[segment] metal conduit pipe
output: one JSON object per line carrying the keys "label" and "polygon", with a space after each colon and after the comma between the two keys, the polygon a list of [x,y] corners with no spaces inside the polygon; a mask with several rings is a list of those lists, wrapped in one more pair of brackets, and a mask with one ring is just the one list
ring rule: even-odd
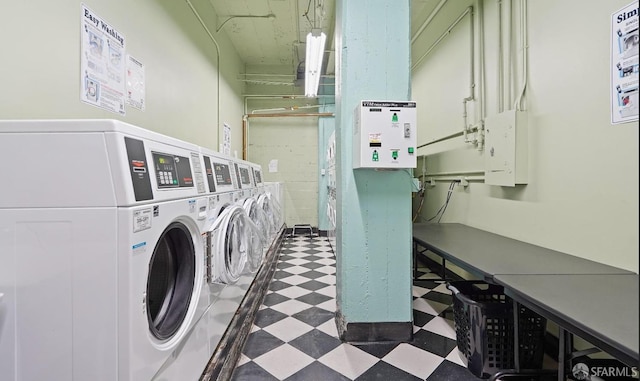
{"label": "metal conduit pipe", "polygon": [[467,14],[471,12],[472,7],[468,7],[447,29],[430,47],[416,62],[412,65],[411,70],[413,70],[419,65],[422,60],[428,56],[431,52],[457,25]]}
{"label": "metal conduit pipe", "polygon": [[323,106],[321,105],[307,105],[303,106],[295,106],[276,108],[260,109],[256,109],[252,110],[251,114],[252,114],[269,111],[292,111],[301,109],[318,108]]}
{"label": "metal conduit pipe", "polygon": [[505,104],[510,110],[512,103],[512,65],[513,61],[512,52],[512,34],[513,30],[512,25],[512,10],[511,1],[507,1],[505,4],[505,13],[507,17],[506,21],[507,39],[505,44],[506,48],[507,71],[506,76],[506,80],[504,84],[503,84],[506,88],[506,100]]}
{"label": "metal conduit pipe", "polygon": [[471,81],[470,89],[471,95],[463,100],[463,118],[465,126],[461,132],[457,132],[435,140],[419,146],[417,148],[423,147],[457,137],[461,136],[465,136],[465,142],[466,140],[466,133],[471,130],[467,128],[466,123],[467,119],[466,102],[474,99],[475,76],[474,57],[473,53],[475,48],[474,43],[474,38],[473,7],[469,6],[462,13],[447,29],[414,64],[411,69],[414,70],[424,58],[426,58],[433,50],[462,20],[467,14],[471,14],[471,61],[470,67]]}
{"label": "metal conduit pipe", "polygon": [[[245,94],[243,104],[244,102],[243,109],[244,112],[242,130],[243,128],[243,156],[246,161],[246,157],[249,143],[248,141],[249,135],[249,128],[248,121],[249,115],[253,115],[253,117],[260,115],[267,115],[265,114],[248,114],[248,99],[289,99],[291,100],[299,98],[307,98],[306,96],[297,94],[268,95],[258,94]],[[284,116],[288,115],[290,114],[277,114],[275,115]],[[301,116],[302,114],[298,113],[293,116]],[[324,116],[333,116],[333,114],[329,115],[321,115]],[[279,110],[271,110],[274,111],[281,111]],[[301,107],[307,108],[308,107],[302,106]],[[322,105],[318,105],[319,108]]]}
{"label": "metal conduit pipe", "polygon": [[220,65],[220,48],[218,43],[211,33],[206,25],[193,5],[190,0],[185,0],[187,4],[190,8],[210,38],[213,42],[216,49],[216,60],[217,82],[217,141],[218,146],[221,140],[220,131],[220,78],[221,78],[220,74],[221,70]]}
{"label": "metal conduit pipe", "polygon": [[468,171],[448,171],[442,172],[426,173],[425,176],[428,177],[433,177],[454,176],[466,176],[484,174],[484,170],[470,170]]}
{"label": "metal conduit pipe", "polygon": [[525,92],[527,84],[528,70],[528,43],[527,18],[528,14],[527,9],[527,0],[521,0],[520,11],[521,42],[522,50],[522,84],[514,105],[515,110],[522,110],[521,102]]}
{"label": "metal conduit pipe", "polygon": [[480,175],[476,176],[448,176],[432,177],[428,177],[426,181],[430,181],[432,179],[435,181],[458,181],[462,180],[471,181],[484,181],[485,177],[486,176]]}
{"label": "metal conduit pipe", "polygon": [[306,98],[308,98],[303,95],[268,95],[250,94],[246,94],[242,97],[244,97],[244,109],[243,107],[244,114],[248,114],[248,107],[247,103],[249,99],[287,99]]}
{"label": "metal conduit pipe", "polygon": [[441,0],[423,23],[413,36],[411,40],[411,44],[413,44],[426,28],[437,14],[445,3],[448,1],[446,0]]}
{"label": "metal conduit pipe", "polygon": [[503,77],[504,73],[503,62],[503,48],[502,15],[503,8],[502,7],[502,0],[498,0],[498,52],[497,50],[498,58],[498,70],[497,81],[498,103],[498,112],[501,113],[504,111],[504,98]]}
{"label": "metal conduit pipe", "polygon": [[243,157],[246,161],[247,156],[248,136],[248,131],[249,125],[248,120],[249,118],[272,117],[333,117],[336,115],[333,113],[272,113],[270,114],[245,114],[242,119],[243,123],[243,140],[242,144],[243,148]]}
{"label": "metal conduit pipe", "polygon": [[480,126],[477,133],[478,139],[477,148],[479,152],[484,150],[484,122],[486,115],[486,104],[485,99],[486,93],[485,69],[484,26],[484,0],[476,0],[476,13],[478,16],[478,27],[479,31],[478,35],[479,39],[479,90],[478,103],[480,114]]}
{"label": "metal conduit pipe", "polygon": [[322,113],[283,113],[261,114],[250,114],[244,115],[247,119],[251,118],[268,117],[331,117],[335,116],[334,113]]}
{"label": "metal conduit pipe", "polygon": [[[464,136],[464,131],[460,131],[442,137],[426,143],[424,144],[419,145],[415,148],[421,148],[434,144],[454,138],[462,136]],[[471,132],[479,131],[480,129],[477,125],[475,126],[469,127],[468,131]]]}
{"label": "metal conduit pipe", "polygon": [[477,176],[451,176],[433,177],[429,177],[425,179],[429,186],[435,186],[435,182],[449,182],[453,181],[458,182],[465,187],[469,185],[469,182],[473,182],[477,181],[480,182],[484,182],[486,176],[482,175]]}
{"label": "metal conduit pipe", "polygon": [[447,135],[424,144],[418,145],[417,148],[421,148],[447,140],[458,137],[463,136],[463,132],[462,131]]}
{"label": "metal conduit pipe", "polygon": [[463,125],[464,139],[465,143],[469,143],[468,136],[467,136],[469,129],[467,115],[467,102],[475,100],[475,47],[474,40],[475,42],[474,23],[474,16],[473,7],[469,7],[470,11],[470,79],[470,90],[469,96],[463,99]]}

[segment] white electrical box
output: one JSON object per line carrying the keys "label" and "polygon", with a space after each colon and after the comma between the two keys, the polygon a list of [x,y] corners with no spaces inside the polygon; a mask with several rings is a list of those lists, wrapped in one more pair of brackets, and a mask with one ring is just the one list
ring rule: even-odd
{"label": "white electrical box", "polygon": [[527,116],[526,112],[513,110],[509,110],[485,119],[485,184],[505,186],[511,186],[528,183],[528,139]]}
{"label": "white electrical box", "polygon": [[416,108],[416,102],[410,101],[361,101],[355,109],[354,122],[353,159],[353,168],[416,168],[417,121]]}

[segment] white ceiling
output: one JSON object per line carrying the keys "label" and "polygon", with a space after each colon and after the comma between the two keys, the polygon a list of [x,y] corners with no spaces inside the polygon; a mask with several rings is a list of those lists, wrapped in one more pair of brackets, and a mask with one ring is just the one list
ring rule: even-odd
{"label": "white ceiling", "polygon": [[[218,33],[224,33],[229,37],[241,59],[245,64],[246,75],[242,79],[249,85],[261,86],[260,93],[278,93],[282,88],[276,85],[292,86],[301,84],[296,81],[296,73],[305,58],[305,42],[306,36],[314,26],[321,29],[328,36],[323,71],[326,76],[332,76],[335,72],[334,37],[335,15],[335,0],[208,0],[218,16],[216,28]],[[411,0],[411,28],[413,48],[430,44],[441,32],[434,30],[435,25],[430,26],[428,31],[421,28],[423,23],[433,15],[434,10],[442,8],[443,13],[449,13],[447,8],[467,6],[468,0],[448,2],[444,0]],[[269,16],[273,17],[248,17],[246,16]]]}
{"label": "white ceiling", "polygon": [[[217,27],[220,33],[224,33],[229,37],[246,68],[247,74],[246,81],[261,84],[291,84],[295,81],[298,65],[305,60],[305,44],[306,36],[314,27],[319,28],[328,36],[323,71],[327,76],[334,73],[333,55],[332,50],[335,19],[335,0],[209,0],[218,16]],[[246,16],[258,16],[274,15],[269,18],[248,17]]]}

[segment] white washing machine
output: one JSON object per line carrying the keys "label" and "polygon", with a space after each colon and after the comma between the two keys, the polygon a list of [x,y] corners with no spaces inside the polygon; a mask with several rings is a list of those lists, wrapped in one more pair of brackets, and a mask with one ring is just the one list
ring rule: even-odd
{"label": "white washing machine", "polygon": [[[242,205],[246,213],[255,226],[255,230],[253,239],[261,246],[263,254],[264,255],[268,249],[271,243],[269,239],[272,225],[268,217],[263,208],[260,207],[259,202],[259,197],[263,196],[263,194],[258,194],[258,195],[247,198],[243,201]],[[259,258],[260,263],[262,262],[263,256]]]}
{"label": "white washing machine", "polygon": [[270,222],[268,217],[259,205],[258,200],[261,195],[265,193],[265,186],[263,181],[262,170],[261,166],[259,164],[247,162],[251,169],[251,171],[255,188],[252,194],[252,198],[247,200],[244,204],[245,210],[250,217],[254,222],[265,237],[265,250],[267,250],[272,241],[268,239],[270,232]]}
{"label": "white washing machine", "polygon": [[215,189],[209,197],[209,209],[207,221],[207,228],[210,232],[208,241],[207,270],[209,287],[220,291],[212,294],[212,303],[205,315],[209,338],[210,351],[214,352],[246,293],[252,281],[252,277],[246,273],[249,245],[247,230],[249,226],[248,217],[238,202],[244,193],[239,189],[241,182],[232,158],[208,149],[201,148],[202,157],[206,171],[212,181],[206,180],[210,190]]}
{"label": "white washing machine", "polygon": [[249,164],[251,165],[254,182],[256,189],[256,195],[258,195],[265,192],[262,172],[262,168],[259,164],[253,163]]}
{"label": "white washing machine", "polygon": [[210,210],[208,218],[208,228],[210,235],[208,250],[208,278],[210,283],[217,284],[232,284],[236,282],[244,269],[247,259],[247,246],[245,228],[243,218],[237,207],[237,203],[244,192],[239,190],[240,181],[236,164],[230,158],[202,149],[205,168],[211,167],[216,184],[216,194],[210,198]]}
{"label": "white washing machine", "polygon": [[[201,234],[207,215],[204,181],[198,147],[117,121],[107,120],[59,120],[55,121],[0,121],[0,149],[5,159],[0,162],[0,173],[11,182],[3,188],[0,200],[0,294],[4,294],[0,307],[0,380],[116,380],[123,381],[196,379],[204,368],[199,362],[208,349],[209,336],[194,328],[208,310],[210,296],[205,287],[205,249]],[[171,378],[166,371],[179,365],[197,376]]]}
{"label": "white washing machine", "polygon": [[237,175],[237,179],[239,184],[239,189],[245,191],[242,196],[246,198],[254,195],[256,187],[254,181],[253,177],[252,170],[250,163],[242,160],[236,159],[234,162],[234,168]]}

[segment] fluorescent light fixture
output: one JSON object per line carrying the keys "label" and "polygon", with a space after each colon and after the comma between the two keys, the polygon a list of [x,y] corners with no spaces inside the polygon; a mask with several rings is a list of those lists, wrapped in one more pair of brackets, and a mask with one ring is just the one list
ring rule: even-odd
{"label": "fluorescent light fixture", "polygon": [[326,39],[326,35],[319,30],[321,29],[312,29],[312,32],[307,35],[306,40],[305,80],[305,96],[310,97],[316,97],[318,91],[325,45]]}

